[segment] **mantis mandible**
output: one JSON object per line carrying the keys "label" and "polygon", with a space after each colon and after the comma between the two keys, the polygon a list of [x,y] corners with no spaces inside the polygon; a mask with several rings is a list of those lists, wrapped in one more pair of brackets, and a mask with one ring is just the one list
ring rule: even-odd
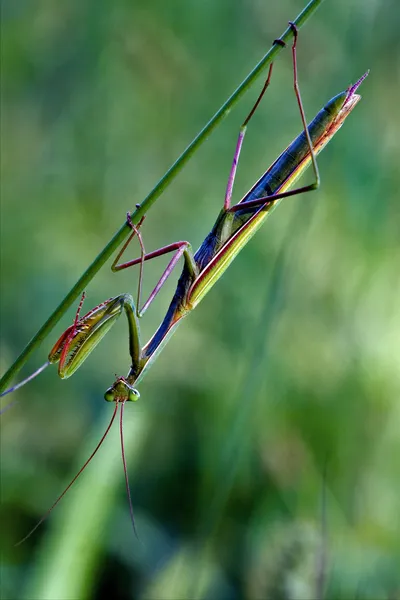
{"label": "mantis mandible", "polygon": [[[105,393],[105,401],[115,402],[115,407],[109,424],[97,446],[81,469],[43,517],[22,541],[31,535],[58,503],[93,458],[110,430],[120,405],[120,434],[123,465],[132,524],[135,530],[132,504],[125,457],[123,437],[123,412],[126,401],[135,401],[140,397],[136,387],[155,360],[179,324],[200,302],[282,199],[318,189],[320,182],[316,156],[333,137],[360,99],[356,91],[368,73],[364,75],[353,85],[330,100],[307,126],[298,84],[296,50],[297,42],[297,28],[290,22],[293,32],[292,58],[293,63],[294,89],[304,130],[286,149],[237,204],[231,205],[233,187],[240,153],[248,124],[258,107],[270,83],[273,66],[271,62],[267,78],[256,102],[241,126],[226,189],[223,206],[211,230],[197,251],[193,253],[190,243],[186,241],[178,241],[149,253],[145,251],[140,229],[144,218],[135,227],[131,222],[129,212],[126,218],[132,229],[131,234],[118,253],[111,267],[114,272],[136,265],[140,266],[139,280],[136,305],[131,295],[123,294],[107,300],[80,317],[84,294],[77,310],[74,322],[59,338],[49,355],[48,362],[24,381],[6,391],[3,395],[18,388],[40,372],[49,364],[59,363],[58,371],[61,378],[70,377],[80,366],[124,311],[127,317],[131,366],[126,377],[119,377]],[[143,347],[140,340],[139,318],[145,313],[174,269],[182,256],[185,263],[174,294],[162,323],[149,341]],[[144,262],[169,253],[173,255],[157,284],[141,308],[141,293]],[[141,249],[141,257],[125,262],[119,262],[135,235],[139,241]],[[311,184],[288,190],[311,164],[314,174],[314,180]],[[285,45],[279,38],[275,43]]]}

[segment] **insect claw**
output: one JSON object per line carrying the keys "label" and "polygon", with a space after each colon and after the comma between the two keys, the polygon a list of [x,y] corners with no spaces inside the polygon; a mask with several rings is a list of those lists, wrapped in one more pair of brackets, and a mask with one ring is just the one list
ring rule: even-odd
{"label": "insect claw", "polygon": [[128,225],[132,228],[133,228],[132,217],[131,213],[130,212],[129,210],[126,215],[126,220]]}
{"label": "insect claw", "polygon": [[283,48],[286,47],[286,44],[282,39],[278,38],[273,41],[273,45],[276,44],[277,44],[283,47]]}
{"label": "insect claw", "polygon": [[293,35],[297,37],[298,33],[298,28],[296,24],[294,22],[290,21],[288,23],[291,29],[292,29]]}
{"label": "insect claw", "polygon": [[[298,28],[294,22],[290,21],[288,23],[292,31],[294,38],[297,38],[298,32]],[[280,38],[278,38],[273,41],[273,44],[277,44],[281,46],[282,47],[286,47],[286,43]]]}

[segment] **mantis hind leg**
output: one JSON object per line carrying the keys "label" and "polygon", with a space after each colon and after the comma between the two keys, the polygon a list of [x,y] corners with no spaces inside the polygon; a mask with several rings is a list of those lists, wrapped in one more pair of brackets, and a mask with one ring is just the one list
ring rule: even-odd
{"label": "mantis hind leg", "polygon": [[[267,77],[263,87],[257,99],[243,123],[240,129],[237,143],[227,185],[224,202],[224,210],[230,210],[233,186],[236,174],[240,154],[248,124],[255,113],[270,83],[272,75],[273,63],[271,63],[269,69]],[[317,165],[313,151],[310,137],[308,131],[298,83],[297,68],[297,58],[296,49],[298,33],[298,29],[294,23],[288,22],[293,32],[294,40],[292,46],[292,53],[294,80],[294,88],[305,132],[312,156],[313,169],[315,174],[316,182],[301,191],[308,191],[308,189],[316,189],[319,185],[319,174]],[[285,47],[286,43],[282,39],[275,39],[274,43]]]}
{"label": "mantis hind leg", "polygon": [[[272,62],[269,67],[267,78],[261,91],[256,101],[240,128],[239,134],[235,151],[226,189],[224,203],[224,210],[228,211],[231,204],[232,192],[237,169],[241,150],[249,121],[255,113],[266,91],[269,86],[272,74],[273,64]],[[284,45],[286,44],[280,40],[275,40],[275,43],[280,43]]]}
{"label": "mantis hind leg", "polygon": [[[316,157],[307,124],[298,82],[297,55],[297,47],[298,31],[295,23],[289,22],[293,32],[292,56],[293,66],[293,85],[299,109],[304,132],[309,150],[315,179],[312,183],[290,191],[274,194],[253,200],[241,202],[231,207],[225,206],[226,210],[232,213],[245,210],[247,207],[249,213],[256,211],[263,205],[269,202],[311,191],[317,189],[320,184],[320,177]],[[258,105],[268,86],[271,75],[272,68],[271,64],[267,80],[259,97],[244,123],[241,129],[245,126],[253,115]],[[237,151],[235,154],[233,168],[236,173],[236,166],[235,161],[238,157]],[[275,43],[286,45],[282,40],[275,40]],[[238,147],[240,142],[241,133],[239,134]],[[243,142],[244,133],[241,142]]]}

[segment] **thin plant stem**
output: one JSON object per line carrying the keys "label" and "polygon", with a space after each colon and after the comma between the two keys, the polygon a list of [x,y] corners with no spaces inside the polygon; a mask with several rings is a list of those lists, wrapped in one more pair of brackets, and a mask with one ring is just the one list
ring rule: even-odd
{"label": "thin plant stem", "polygon": [[[228,114],[244,94],[261,74],[273,61],[282,50],[284,45],[274,43],[270,49],[189,145],[140,204],[131,217],[132,224],[136,225],[156,201],[164,190],[170,184],[201,145]],[[98,255],[27,345],[0,380],[0,393],[6,389],[13,378],[23,366],[33,352],[49,334],[58,322],[94,277],[100,269],[131,232],[131,227],[125,222],[121,227]],[[306,7],[292,22],[299,29],[317,9],[323,0],[310,0]],[[279,38],[286,44],[293,38],[293,29],[289,26]]]}

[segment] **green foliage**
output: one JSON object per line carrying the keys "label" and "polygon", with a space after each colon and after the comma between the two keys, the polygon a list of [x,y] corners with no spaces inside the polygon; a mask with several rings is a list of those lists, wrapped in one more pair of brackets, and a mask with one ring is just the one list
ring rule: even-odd
{"label": "green foliage", "polygon": [[[44,525],[24,545],[14,547],[53,502],[93,449],[113,409],[102,400],[105,388],[128,370],[126,325],[121,320],[74,377],[62,382],[51,369],[18,393],[19,405],[2,417],[2,598],[53,598],[310,598],[323,569],[325,598],[395,598],[399,592],[400,536],[398,515],[400,351],[399,186],[397,141],[400,135],[397,70],[399,5],[393,0],[375,2],[326,2],[299,35],[300,83],[307,116],[311,118],[324,103],[370,68],[372,72],[360,91],[363,99],[319,160],[322,179],[321,191],[284,202],[197,310],[184,322],[140,387],[141,401],[126,408],[127,457],[140,543],[132,536],[124,487],[117,428],[78,483]],[[263,2],[115,2],[83,0],[79,3],[11,2],[2,5],[1,300],[1,372],[5,370],[121,224],[125,215],[152,187],[305,3],[301,1]],[[258,90],[253,88],[159,200],[142,227],[147,251],[178,239],[188,239],[196,248],[207,233],[221,205],[238,129]],[[271,87],[247,135],[234,195],[238,199],[302,127],[292,89],[290,51],[277,60]],[[135,270],[114,275],[105,267],[87,289],[86,309],[111,296],[136,290]],[[175,284],[171,281],[141,323],[146,341],[162,319]],[[25,376],[42,363],[58,335],[72,321],[73,309],[20,374]],[[146,266],[146,290],[152,290],[164,264],[162,259]]]}

